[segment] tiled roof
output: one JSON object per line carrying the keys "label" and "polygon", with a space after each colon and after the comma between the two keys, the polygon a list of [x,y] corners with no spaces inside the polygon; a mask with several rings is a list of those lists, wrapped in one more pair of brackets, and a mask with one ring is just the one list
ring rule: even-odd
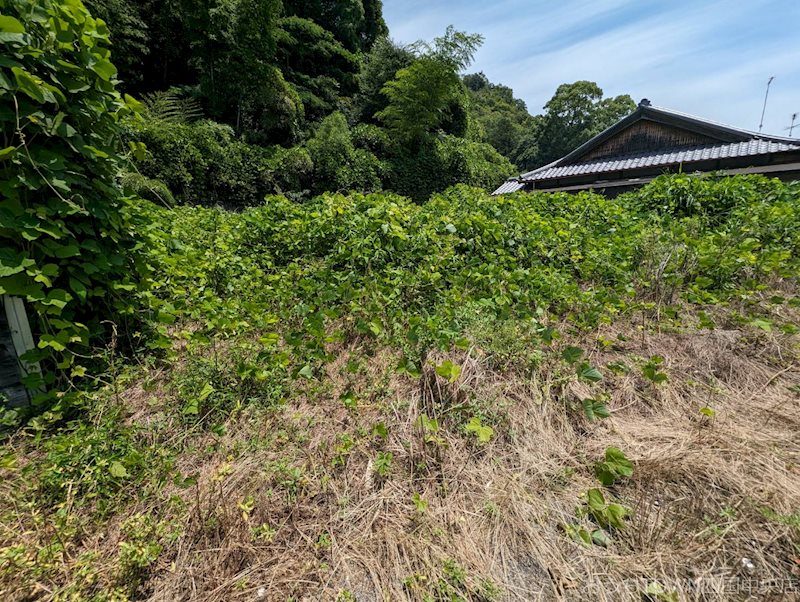
{"label": "tiled roof", "polygon": [[525,174],[520,178],[524,181],[539,181],[571,176],[609,172],[648,167],[654,167],[719,159],[751,156],[796,150],[800,151],[800,143],[778,142],[770,140],[755,139],[743,142],[711,144],[667,151],[653,151],[624,156],[559,166],[551,164]]}
{"label": "tiled roof", "polygon": [[501,185],[493,194],[495,195],[500,194],[506,194],[516,192],[522,189],[525,185],[517,180],[508,180]]}
{"label": "tiled roof", "polygon": [[[800,152],[800,140],[757,133],[720,124],[668,109],[652,106],[647,100],[643,100],[635,111],[557,161],[508,180],[496,190],[494,194],[510,193],[524,188],[527,183],[594,174],[598,175],[625,170],[687,164],[703,161],[722,159],[741,158],[791,151]],[[580,161],[590,151],[624,130],[639,120],[646,120],[694,132],[716,141],[695,146],[667,148],[586,161]]]}

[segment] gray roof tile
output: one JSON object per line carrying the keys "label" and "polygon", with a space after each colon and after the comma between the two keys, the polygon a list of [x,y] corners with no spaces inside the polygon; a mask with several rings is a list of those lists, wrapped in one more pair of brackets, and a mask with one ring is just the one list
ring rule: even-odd
{"label": "gray roof tile", "polygon": [[[710,160],[738,158],[791,151],[800,151],[800,140],[757,133],[720,124],[675,111],[653,106],[648,102],[643,101],[636,110],[559,160],[509,180],[496,190],[494,194],[514,192],[525,187],[526,183],[576,176],[596,175],[601,177],[604,173],[640,168],[670,166]],[[643,119],[700,133],[719,142],[683,148],[668,148],[589,161],[580,161],[586,153],[638,121]]]}
{"label": "gray roof tile", "polygon": [[514,180],[509,180],[502,184],[493,194],[495,195],[502,194],[506,194],[518,191],[524,188],[524,184],[518,181]]}
{"label": "gray roof tile", "polygon": [[[723,158],[742,157],[796,150],[800,150],[800,144],[753,139],[745,142],[723,143],[706,145],[678,150],[648,152],[602,160],[591,161],[560,166],[547,166],[523,175],[523,181],[538,181],[578,175],[597,174],[635,168],[664,166],[679,163],[686,163]],[[496,194],[501,194],[501,188],[513,183],[518,186],[517,190],[522,187],[518,182],[510,181],[499,188]]]}

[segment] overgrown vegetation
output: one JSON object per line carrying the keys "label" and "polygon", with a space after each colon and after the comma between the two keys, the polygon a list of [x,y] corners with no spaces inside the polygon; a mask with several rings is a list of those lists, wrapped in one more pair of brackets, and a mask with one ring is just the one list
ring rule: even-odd
{"label": "overgrown vegetation", "polygon": [[[615,579],[641,578],[631,594],[682,587],[680,579],[714,570],[699,551],[660,568],[639,561],[659,532],[677,547],[686,538],[726,537],[729,567],[751,558],[747,542],[771,538],[758,569],[771,578],[789,579],[799,539],[790,517],[799,498],[790,463],[796,394],[797,296],[799,188],[759,177],[697,179],[677,174],[614,200],[595,195],[519,194],[498,198],[462,185],[419,205],[393,194],[324,195],[300,204],[279,196],[237,214],[220,209],[137,204],[155,297],[161,301],[149,350],[135,367],[109,362],[112,371],[84,384],[81,419],[65,423],[40,418],[7,442],[4,454],[3,525],[19,525],[2,536],[3,586],[13,600],[41,586],[61,597],[181,599],[189,580],[214,599],[247,599],[264,589],[269,600],[301,595],[486,600],[509,598],[519,579],[532,579],[547,592],[558,586],[547,573],[593,549],[592,563],[613,563]],[[715,455],[712,441],[732,434],[758,463],[736,468],[721,456],[698,473],[671,446],[687,444]],[[760,358],[741,373],[677,354],[676,341],[718,340],[700,352],[724,364],[715,347],[735,334],[725,355],[746,358],[759,348]],[[694,499],[709,478],[748,521],[709,528],[720,509],[715,495],[689,508],[677,499]],[[494,568],[468,550],[488,551],[496,528],[517,568]],[[531,529],[538,525],[552,559],[523,562]],[[765,412],[767,448],[747,429],[754,412]],[[656,436],[641,429],[652,421],[679,421]],[[587,587],[611,587],[570,563]],[[225,549],[215,561],[203,560],[203,549]],[[653,499],[672,504],[667,515],[653,510]],[[763,484],[763,462],[771,462],[772,484]],[[378,524],[367,517],[388,499]],[[681,497],[673,480],[696,494]],[[767,389],[767,405],[753,401]],[[390,560],[401,549],[405,563]]]}
{"label": "overgrown vegetation", "polygon": [[[86,362],[73,354],[76,345],[86,346],[99,335],[111,333],[107,320],[115,320],[122,326],[135,312],[137,250],[129,199],[125,198],[117,180],[122,164],[117,147],[120,120],[134,113],[138,103],[129,97],[123,99],[113,86],[116,69],[110,61],[107,28],[103,22],[92,18],[80,2],[65,3],[48,0],[33,5],[25,0],[9,0],[0,4],[0,47],[4,50],[0,69],[0,126],[2,133],[0,153],[0,237],[0,293],[25,298],[39,318],[37,326],[38,349],[29,354],[28,362],[46,361],[44,376],[32,370],[25,382],[33,392],[44,386],[62,390],[86,372]],[[37,403],[53,402],[52,395],[42,395]]]}
{"label": "overgrown vegetation", "polygon": [[[489,187],[512,152],[556,153],[627,110],[630,98],[608,99],[589,81],[561,87],[541,118],[531,118],[510,91],[476,76],[460,78],[481,39],[450,29],[433,43],[399,47],[387,40],[378,2],[91,2],[113,24],[130,88],[143,94],[144,105],[117,93],[106,27],[75,1],[0,0],[0,98],[2,104],[0,293],[21,296],[30,304],[48,392],[31,408],[0,413],[0,596],[4,600],[431,600],[736,598],[751,581],[778,597],[795,587],[800,549],[797,440],[800,187],[761,177],[667,176],[624,196],[523,193],[495,198],[464,182]],[[164,67],[157,83],[140,66],[152,60]],[[253,75],[243,83],[231,66]]]}
{"label": "overgrown vegetation", "polygon": [[267,194],[290,193],[298,199],[331,191],[394,191],[420,202],[456,183],[492,188],[514,173],[551,161],[557,154],[578,145],[635,107],[629,96],[605,99],[597,84],[582,81],[560,87],[541,115],[533,117],[509,87],[491,84],[482,73],[462,77],[482,42],[482,36],[449,29],[434,41],[400,44],[389,39],[380,1],[308,2],[248,0],[171,3],[161,0],[87,0],[88,9],[108,23],[114,45],[120,88],[145,100],[147,119],[128,125],[126,139],[146,145],[133,154],[135,168],[123,179],[129,193],[167,202],[240,207],[259,205]]}

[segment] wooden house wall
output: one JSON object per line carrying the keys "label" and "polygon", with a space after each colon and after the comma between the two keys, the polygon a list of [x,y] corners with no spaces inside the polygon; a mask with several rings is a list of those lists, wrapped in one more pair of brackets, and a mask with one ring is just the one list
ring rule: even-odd
{"label": "wooden house wall", "polygon": [[719,140],[690,131],[665,125],[649,120],[640,120],[625,129],[579,158],[574,162],[582,162],[648,151],[661,150],[667,148],[682,148],[712,143],[719,143]]}

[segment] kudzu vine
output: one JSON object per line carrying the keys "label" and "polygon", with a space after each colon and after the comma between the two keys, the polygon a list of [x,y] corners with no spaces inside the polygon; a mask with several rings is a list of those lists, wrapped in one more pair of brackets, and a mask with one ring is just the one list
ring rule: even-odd
{"label": "kudzu vine", "polygon": [[[27,302],[39,346],[26,359],[44,363],[44,375],[30,374],[26,383],[31,390],[68,390],[72,380],[84,376],[93,338],[134,314],[137,286],[135,222],[117,181],[122,159],[118,149],[120,119],[136,113],[137,101],[116,91],[116,70],[110,59],[109,31],[103,21],[92,18],[80,0],[0,0],[0,198],[0,293],[20,297]],[[37,398],[40,405],[53,400],[54,392]]]}

